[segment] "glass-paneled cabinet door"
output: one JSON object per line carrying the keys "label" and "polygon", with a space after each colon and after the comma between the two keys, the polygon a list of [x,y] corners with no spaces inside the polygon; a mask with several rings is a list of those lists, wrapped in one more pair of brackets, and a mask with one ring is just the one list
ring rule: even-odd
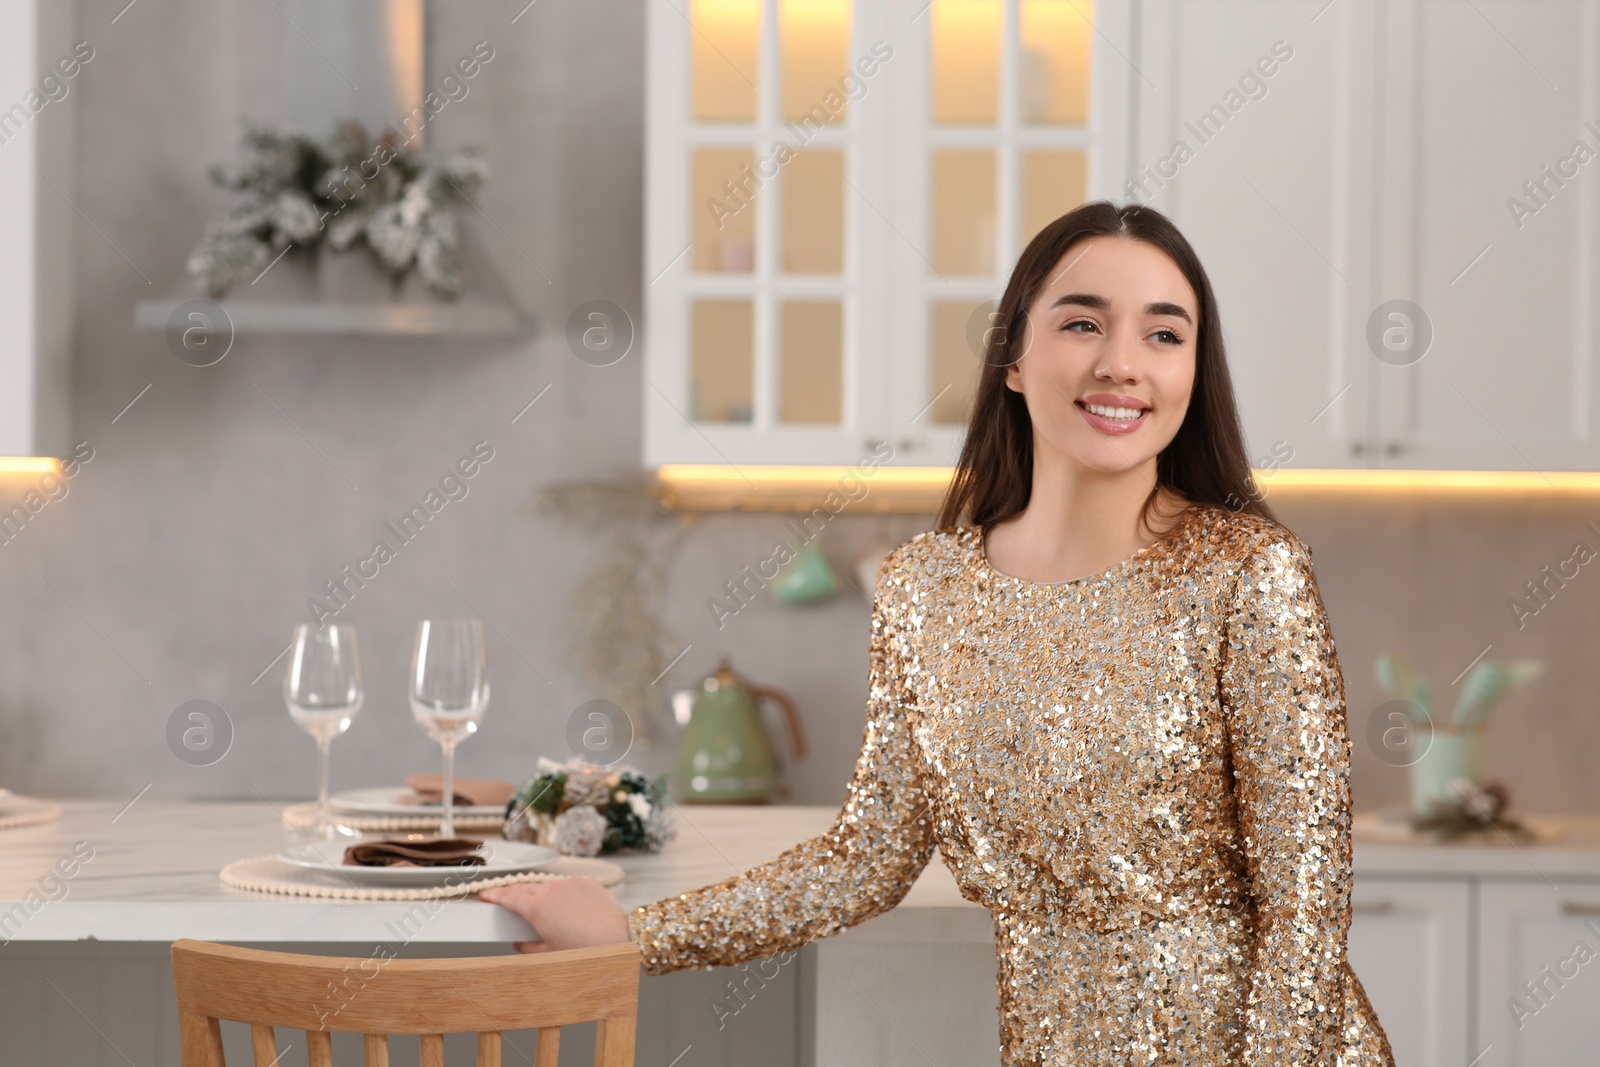
{"label": "glass-paneled cabinet door", "polygon": [[890,434],[899,462],[919,465],[955,462],[983,361],[985,340],[1011,268],[1030,239],[1052,220],[1091,198],[1122,202],[1135,67],[1127,0],[918,0],[895,8],[896,39],[908,42],[906,69],[901,69],[891,150],[896,166],[895,319],[890,340]]}
{"label": "glass-paneled cabinet door", "polygon": [[866,221],[889,192],[885,170],[886,84],[895,60],[875,6],[856,0],[649,0],[645,276],[645,463],[853,464],[866,443],[886,436],[879,356],[882,345],[884,242]]}

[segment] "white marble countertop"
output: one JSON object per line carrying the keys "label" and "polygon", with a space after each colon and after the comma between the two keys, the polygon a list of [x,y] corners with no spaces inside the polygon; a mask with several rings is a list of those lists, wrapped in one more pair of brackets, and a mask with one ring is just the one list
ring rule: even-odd
{"label": "white marble countertop", "polygon": [[[359,902],[290,897],[232,889],[219,883],[218,870],[233,860],[278,852],[287,840],[277,807],[268,803],[182,802],[143,798],[128,806],[126,801],[66,800],[63,819],[43,826],[0,831],[0,940],[142,942],[190,937],[217,941],[354,943],[395,940],[395,922],[414,908],[413,902]],[[694,806],[680,808],[678,837],[661,852],[607,856],[625,869],[627,879],[613,890],[626,908],[712,883],[766,861],[832,825],[836,806]],[[1600,816],[1560,819],[1569,830],[1565,841],[1539,846],[1412,846],[1356,842],[1356,877],[1491,877],[1532,881],[1563,877],[1600,881]],[[987,910],[963,899],[937,855],[898,908],[839,935],[852,940],[934,942],[983,940],[992,934]],[[532,936],[527,925],[503,909],[475,900],[449,901],[407,940],[441,943],[504,943]],[[47,880],[78,842],[87,842],[94,854],[70,879]],[[32,909],[14,909],[31,892],[50,902]]]}

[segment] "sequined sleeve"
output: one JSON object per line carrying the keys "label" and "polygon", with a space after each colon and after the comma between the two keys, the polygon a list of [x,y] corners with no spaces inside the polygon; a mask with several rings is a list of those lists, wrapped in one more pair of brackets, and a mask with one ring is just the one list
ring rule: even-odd
{"label": "sequined sleeve", "polygon": [[1292,534],[1277,533],[1258,545],[1243,569],[1233,595],[1227,626],[1227,654],[1219,688],[1233,765],[1242,846],[1258,918],[1250,970],[1243,1063],[1249,1067],[1333,1067],[1339,1048],[1345,955],[1350,918],[1349,747],[1342,676],[1307,546]]}
{"label": "sequined sleeve", "polygon": [[[643,966],[647,974],[658,975],[686,968],[730,965],[766,957],[836,933],[893,908],[906,894],[928,862],[936,843],[908,732],[908,696],[897,622],[900,611],[891,595],[894,554],[881,568],[872,616],[869,655],[869,689],[864,740],[842,808],[827,832],[789,848],[774,860],[723,881],[634,909],[629,916],[630,931],[641,950]],[[680,816],[692,820],[692,807]]]}

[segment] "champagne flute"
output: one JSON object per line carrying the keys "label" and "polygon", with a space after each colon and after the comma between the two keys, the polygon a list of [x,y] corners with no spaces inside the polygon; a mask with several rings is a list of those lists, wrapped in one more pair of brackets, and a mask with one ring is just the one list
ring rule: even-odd
{"label": "champagne flute", "polygon": [[319,752],[319,777],[317,837],[326,841],[360,837],[354,830],[332,822],[329,804],[329,751],[332,739],[348,730],[364,699],[359,647],[355,627],[348,624],[317,626],[302,624],[295,627],[291,652],[283,688],[285,702],[294,721],[316,739]]}
{"label": "champagne flute", "polygon": [[490,698],[483,621],[475,620],[423,620],[418,626],[408,695],[415,720],[441,745],[443,761],[441,838],[454,837],[453,810],[453,760],[455,745],[476,730]]}

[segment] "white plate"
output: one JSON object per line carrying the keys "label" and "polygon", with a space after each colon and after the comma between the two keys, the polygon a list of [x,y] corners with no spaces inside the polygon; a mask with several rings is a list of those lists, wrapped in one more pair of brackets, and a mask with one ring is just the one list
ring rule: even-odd
{"label": "white plate", "polygon": [[[415,795],[409,787],[378,787],[343,791],[330,796],[330,808],[352,813],[389,816],[429,816],[442,815],[442,803],[404,803],[402,798]],[[453,814],[458,818],[504,818],[504,805],[456,805]]]}
{"label": "white plate", "polygon": [[[558,860],[561,854],[553,848],[526,843],[487,839],[479,852],[486,858],[483,865],[415,867],[386,867],[351,865],[342,862],[347,843],[341,842],[304,842],[290,847],[278,854],[278,859],[289,864],[359,884],[398,886],[429,886],[442,884],[446,879],[471,880],[496,877],[538,869]],[[402,838],[398,833],[362,837],[362,841]]]}

